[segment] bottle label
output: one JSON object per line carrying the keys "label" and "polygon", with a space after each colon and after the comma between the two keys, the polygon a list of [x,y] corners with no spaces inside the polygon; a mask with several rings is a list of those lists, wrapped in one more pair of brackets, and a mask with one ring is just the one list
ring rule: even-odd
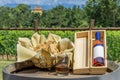
{"label": "bottle label", "polygon": [[93,56],[94,54],[94,59],[98,57],[103,57],[104,59],[104,46],[102,45],[98,45],[94,46],[94,51],[93,49],[94,53]]}

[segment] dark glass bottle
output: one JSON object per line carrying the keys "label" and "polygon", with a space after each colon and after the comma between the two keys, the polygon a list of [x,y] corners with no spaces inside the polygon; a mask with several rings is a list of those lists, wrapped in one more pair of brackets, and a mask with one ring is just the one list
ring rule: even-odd
{"label": "dark glass bottle", "polygon": [[104,66],[104,45],[102,41],[101,40],[101,36],[100,32],[96,32],[95,37],[96,40],[94,41],[93,46],[93,66]]}

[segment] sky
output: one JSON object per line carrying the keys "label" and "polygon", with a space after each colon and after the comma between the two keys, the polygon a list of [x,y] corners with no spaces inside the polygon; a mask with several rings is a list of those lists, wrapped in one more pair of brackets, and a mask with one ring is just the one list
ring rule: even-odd
{"label": "sky", "polygon": [[63,5],[85,5],[85,2],[88,0],[0,0],[0,6],[5,6],[9,4],[9,5],[12,4],[21,4],[34,5],[38,5],[42,6],[45,5],[50,6]]}

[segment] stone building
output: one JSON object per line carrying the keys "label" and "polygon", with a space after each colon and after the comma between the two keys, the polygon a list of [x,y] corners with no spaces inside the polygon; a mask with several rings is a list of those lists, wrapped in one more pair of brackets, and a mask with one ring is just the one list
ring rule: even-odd
{"label": "stone building", "polygon": [[40,13],[41,16],[43,13],[43,11],[41,7],[37,6],[31,11],[34,13]]}

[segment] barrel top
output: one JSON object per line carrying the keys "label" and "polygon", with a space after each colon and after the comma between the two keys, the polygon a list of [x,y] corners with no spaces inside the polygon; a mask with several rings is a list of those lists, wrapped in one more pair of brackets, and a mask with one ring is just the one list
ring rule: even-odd
{"label": "barrel top", "polygon": [[[114,72],[112,71],[115,71],[119,69],[119,65],[113,62],[108,61],[108,70],[106,71],[109,71],[105,73],[107,74],[101,75],[76,75],[72,74],[72,70],[67,76],[61,76],[63,77],[57,76],[56,77],[56,72],[54,71],[45,70],[34,67],[34,66],[31,61],[25,61],[27,62],[23,62],[11,64],[7,66],[4,68],[3,69],[3,75],[6,74],[10,76],[12,75],[12,77],[16,76],[23,77],[27,77],[32,78],[30,77],[35,78],[44,78],[57,79],[55,78],[59,79],[57,78],[62,79],[74,79],[72,80],[80,78],[82,79],[83,78],[89,78],[87,79],[92,78],[99,77],[97,78],[102,77],[103,77],[112,73]],[[27,64],[27,68],[26,66]]]}

